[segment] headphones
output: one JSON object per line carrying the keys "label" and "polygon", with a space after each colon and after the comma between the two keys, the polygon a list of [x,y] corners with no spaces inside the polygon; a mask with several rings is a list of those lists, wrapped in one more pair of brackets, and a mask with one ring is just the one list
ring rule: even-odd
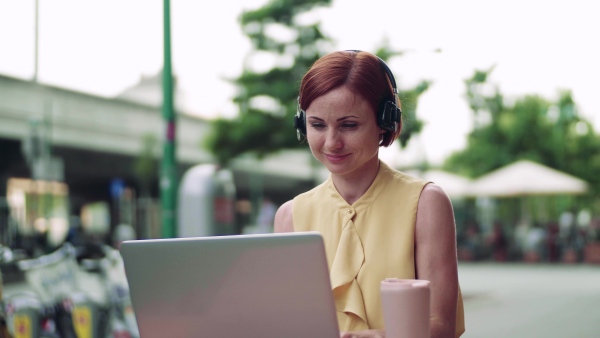
{"label": "headphones", "polygon": [[[395,132],[398,124],[400,123],[400,118],[402,113],[400,108],[396,105],[395,100],[393,101],[386,98],[377,114],[377,122],[379,127],[385,131],[390,131]],[[300,106],[300,97],[298,96],[297,114],[294,117],[294,127],[296,128],[298,140],[302,140],[302,137],[306,137],[306,113]],[[398,94],[398,92],[395,79],[390,69],[381,57],[377,57],[392,86],[394,99]],[[361,50],[346,50],[346,51],[358,53]]]}

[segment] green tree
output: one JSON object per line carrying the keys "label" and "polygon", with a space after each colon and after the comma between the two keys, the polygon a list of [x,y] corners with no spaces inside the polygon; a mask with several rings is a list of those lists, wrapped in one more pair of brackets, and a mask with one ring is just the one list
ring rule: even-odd
{"label": "green tree", "polygon": [[[203,141],[205,146],[215,157],[220,164],[227,165],[229,161],[239,155],[251,152],[260,157],[282,149],[299,148],[307,149],[306,144],[298,141],[293,130],[292,121],[297,109],[297,97],[302,76],[313,63],[331,49],[332,40],[323,33],[320,27],[320,22],[305,24],[298,23],[297,17],[317,7],[330,5],[332,0],[298,0],[288,1],[272,0],[263,7],[242,13],[239,20],[244,34],[252,41],[253,49],[247,60],[260,53],[265,53],[277,60],[275,66],[268,71],[260,72],[253,70],[250,64],[245,64],[242,75],[233,81],[239,89],[234,101],[239,107],[239,114],[233,119],[218,118],[212,121],[212,128]],[[423,123],[416,118],[417,98],[429,87],[430,82],[424,81],[413,88],[399,93],[403,103],[404,128],[400,141],[401,146],[405,146],[410,136],[420,131]],[[403,55],[403,51],[393,51],[385,41],[375,53],[384,60]],[[283,39],[270,33],[275,30],[286,33],[293,38]]]}
{"label": "green tree", "polygon": [[574,175],[588,181],[591,185],[593,195],[600,193],[600,150],[600,136],[595,133],[589,121],[580,115],[569,91],[562,91],[559,98],[554,102],[536,95],[527,95],[514,99],[512,103],[505,99],[496,86],[488,82],[488,78],[493,68],[486,71],[475,71],[474,75],[465,81],[467,91],[466,97],[473,112],[474,128],[468,136],[467,147],[451,155],[444,164],[445,169],[472,177],[476,177],[520,159],[528,159]]}
{"label": "green tree", "polygon": [[401,90],[399,95],[401,100],[403,125],[401,134],[399,138],[400,143],[400,147],[404,148],[408,143],[409,139],[414,135],[419,133],[423,127],[423,122],[417,118],[417,114],[416,114],[419,96],[428,89],[431,83],[430,81],[423,80],[416,87],[406,90]]}
{"label": "green tree", "polygon": [[[204,140],[206,146],[215,156],[219,163],[226,165],[228,161],[243,153],[252,152],[260,157],[272,152],[286,148],[306,147],[297,140],[292,125],[293,117],[296,113],[299,83],[304,73],[324,52],[330,39],[324,35],[318,22],[306,25],[297,23],[295,19],[298,15],[305,13],[316,7],[330,5],[331,0],[301,0],[287,1],[273,0],[257,10],[243,12],[239,20],[244,34],[249,37],[254,49],[248,59],[259,53],[266,53],[278,60],[273,68],[265,72],[259,72],[252,69],[251,65],[246,64],[240,77],[233,81],[239,89],[234,101],[239,106],[239,113],[235,119],[218,118],[212,121],[211,131]],[[285,40],[272,34],[273,29],[285,33],[293,38]]]}

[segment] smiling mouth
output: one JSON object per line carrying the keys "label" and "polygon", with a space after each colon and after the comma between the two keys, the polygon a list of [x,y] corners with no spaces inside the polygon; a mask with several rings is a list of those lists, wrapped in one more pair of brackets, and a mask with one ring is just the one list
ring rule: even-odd
{"label": "smiling mouth", "polygon": [[325,155],[329,161],[334,162],[338,162],[343,160],[349,156],[349,154],[342,155],[326,154]]}

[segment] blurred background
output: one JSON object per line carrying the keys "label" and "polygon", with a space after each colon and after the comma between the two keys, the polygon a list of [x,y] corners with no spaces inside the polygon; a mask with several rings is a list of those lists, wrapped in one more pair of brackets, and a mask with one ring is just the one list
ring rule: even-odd
{"label": "blurred background", "polygon": [[[52,254],[56,262],[74,260],[77,274],[90,273],[105,290],[104,298],[65,292],[63,298],[78,299],[84,310],[70,310],[69,318],[111,317],[86,328],[96,331],[113,323],[109,331],[136,334],[129,313],[126,285],[119,276],[118,247],[121,240],[272,232],[276,207],[323,181],[328,173],[312,157],[305,142],[298,142],[292,123],[301,77],[317,58],[334,50],[357,49],[373,52],[384,59],[394,73],[402,101],[404,128],[400,140],[379,152],[382,159],[391,166],[442,185],[452,200],[456,219],[459,268],[467,318],[467,337],[596,337],[600,329],[600,102],[597,97],[600,68],[595,5],[588,1],[465,1],[306,0],[302,1],[234,0],[210,3],[188,0],[75,1],[71,0],[0,0],[0,231],[5,297],[13,298],[9,324],[33,332],[39,320],[61,322],[40,312],[58,299],[43,299],[50,289],[35,289],[30,299],[43,300],[38,307],[25,306],[17,291],[36,283],[35,268],[50,276],[47,257]],[[66,329],[46,324],[41,330],[65,336]],[[568,286],[571,280],[582,280],[579,292]],[[72,283],[94,280],[88,274]]]}

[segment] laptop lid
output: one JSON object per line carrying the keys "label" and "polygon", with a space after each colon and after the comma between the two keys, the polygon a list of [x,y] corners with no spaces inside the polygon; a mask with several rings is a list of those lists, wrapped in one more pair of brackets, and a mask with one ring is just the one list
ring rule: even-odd
{"label": "laptop lid", "polygon": [[340,337],[323,241],[321,235],[315,232],[291,233],[124,241],[121,248],[133,306],[141,336],[145,338],[162,337]]}

